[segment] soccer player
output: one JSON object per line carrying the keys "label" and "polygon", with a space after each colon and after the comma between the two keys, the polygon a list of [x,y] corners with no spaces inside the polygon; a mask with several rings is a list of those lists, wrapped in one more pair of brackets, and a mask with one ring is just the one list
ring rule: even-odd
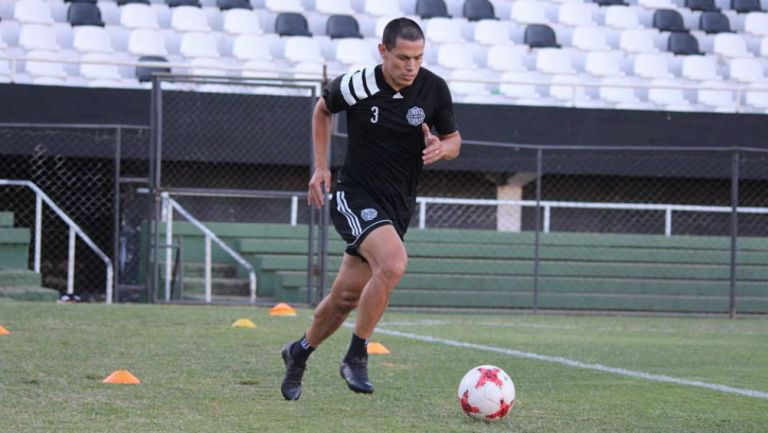
{"label": "soccer player", "polygon": [[302,338],[283,347],[282,356],[287,371],[280,389],[286,400],[297,400],[302,392],[301,383],[309,354],[340,327],[353,309],[359,308],[349,349],[342,361],[340,371],[349,388],[357,393],[372,393],[374,389],[368,377],[367,362],[367,342],[388,304],[390,296],[406,269],[407,255],[403,241],[415,204],[418,177],[424,165],[455,158],[459,155],[461,140],[454,118],[451,95],[444,80],[421,66],[425,46],[424,35],[418,24],[408,18],[397,18],[386,24],[378,49],[382,60],[381,64],[337,77],[325,88],[313,113],[313,135],[315,170],[309,183],[309,205],[321,207],[330,189],[331,179],[327,156],[332,113],[346,111],[348,127],[348,148],[345,162],[338,174],[331,201],[331,215],[335,228],[347,244],[341,266],[330,293],[316,308],[313,321]]}

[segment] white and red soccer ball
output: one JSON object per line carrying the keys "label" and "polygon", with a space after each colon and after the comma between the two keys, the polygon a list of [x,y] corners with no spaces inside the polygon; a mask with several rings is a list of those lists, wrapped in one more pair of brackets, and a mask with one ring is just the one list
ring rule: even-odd
{"label": "white and red soccer ball", "polygon": [[458,388],[458,398],[461,408],[469,417],[489,421],[498,420],[506,416],[515,403],[515,389],[514,384],[509,375],[500,368],[490,365],[482,365],[471,369],[463,377]]}

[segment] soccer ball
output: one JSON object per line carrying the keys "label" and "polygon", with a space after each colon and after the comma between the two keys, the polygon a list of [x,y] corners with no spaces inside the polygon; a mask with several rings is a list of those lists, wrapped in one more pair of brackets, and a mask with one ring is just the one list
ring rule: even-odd
{"label": "soccer ball", "polygon": [[458,400],[463,411],[470,417],[488,421],[501,419],[508,413],[515,403],[515,389],[514,384],[509,375],[500,368],[490,365],[482,365],[471,369],[463,377],[458,387]]}

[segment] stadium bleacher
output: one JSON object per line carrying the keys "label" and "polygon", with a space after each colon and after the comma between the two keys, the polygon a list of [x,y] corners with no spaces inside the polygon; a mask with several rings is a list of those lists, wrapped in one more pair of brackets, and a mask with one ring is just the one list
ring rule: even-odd
{"label": "stadium bleacher", "polygon": [[[167,62],[173,72],[253,76],[259,73],[244,70],[255,66],[270,77],[310,76],[326,65],[331,76],[372,63],[378,58],[377,45],[384,25],[394,16],[406,15],[422,23],[428,41],[424,64],[446,78],[458,102],[470,102],[689,111],[766,112],[763,82],[768,71],[768,0],[391,0],[9,0],[0,2],[0,81],[27,84],[145,88],[145,76],[136,74],[138,60],[150,56],[157,62]],[[472,77],[465,70],[477,71]]]}

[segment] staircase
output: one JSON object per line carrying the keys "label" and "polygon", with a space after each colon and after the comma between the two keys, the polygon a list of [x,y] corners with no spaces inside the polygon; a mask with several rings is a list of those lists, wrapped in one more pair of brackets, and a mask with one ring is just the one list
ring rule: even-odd
{"label": "staircase", "polygon": [[14,228],[14,213],[6,212],[0,212],[0,302],[9,300],[28,301],[56,301],[58,297],[58,291],[41,287],[42,276],[28,269],[29,259],[30,240],[31,236],[29,228]]}

